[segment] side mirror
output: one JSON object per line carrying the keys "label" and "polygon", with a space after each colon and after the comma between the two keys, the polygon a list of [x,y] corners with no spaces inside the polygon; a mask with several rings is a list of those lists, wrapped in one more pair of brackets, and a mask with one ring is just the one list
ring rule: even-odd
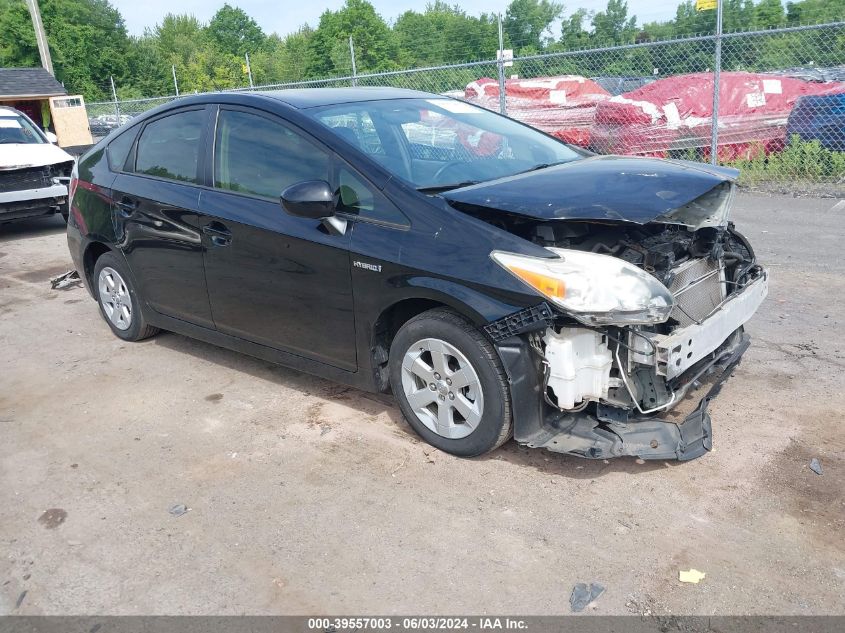
{"label": "side mirror", "polygon": [[300,217],[320,220],[334,216],[335,210],[334,196],[330,186],[326,181],[316,180],[297,183],[285,189],[281,194],[280,201],[283,208],[289,214]]}
{"label": "side mirror", "polygon": [[57,137],[54,133],[49,131],[44,131],[45,135],[48,141],[52,144],[56,144],[58,143],[58,139]]}

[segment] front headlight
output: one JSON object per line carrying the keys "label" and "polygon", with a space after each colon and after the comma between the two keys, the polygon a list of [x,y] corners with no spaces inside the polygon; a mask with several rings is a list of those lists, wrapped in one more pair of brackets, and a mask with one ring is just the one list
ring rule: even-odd
{"label": "front headlight", "polygon": [[496,262],[522,281],[587,325],[630,324],[647,324],[665,322],[674,306],[674,299],[669,290],[653,276],[625,261],[615,257],[582,251],[548,248],[557,258],[538,258],[497,251],[490,255]]}

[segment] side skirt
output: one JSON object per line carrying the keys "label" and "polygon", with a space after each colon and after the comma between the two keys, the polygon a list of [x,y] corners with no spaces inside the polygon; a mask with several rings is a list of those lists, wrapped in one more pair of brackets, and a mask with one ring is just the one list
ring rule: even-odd
{"label": "side skirt", "polygon": [[148,308],[144,310],[145,319],[152,325],[164,330],[196,339],[273,363],[369,392],[375,392],[373,380],[360,372],[350,372],[327,364],[246,340],[160,314]]}

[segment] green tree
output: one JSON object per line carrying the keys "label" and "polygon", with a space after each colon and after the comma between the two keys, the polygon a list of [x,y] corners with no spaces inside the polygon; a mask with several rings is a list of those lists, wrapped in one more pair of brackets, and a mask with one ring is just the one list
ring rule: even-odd
{"label": "green tree", "polygon": [[[129,70],[130,41],[121,14],[105,0],[40,0],[40,8],[57,79],[63,82],[70,92],[83,94],[90,99],[108,96],[109,77],[113,75],[118,85],[128,80]],[[0,64],[10,66],[36,66],[40,63],[34,31],[24,0],[0,0]]]}
{"label": "green tree", "polygon": [[498,47],[498,25],[496,16],[485,14],[479,17],[469,16],[457,6],[450,6],[440,0],[426,6],[425,12],[407,11],[398,18],[393,28],[399,49],[399,62],[402,67],[418,67],[494,58]]}
{"label": "green tree", "polygon": [[757,28],[764,29],[774,28],[782,26],[786,23],[786,15],[781,0],[760,0],[756,7],[755,16],[755,23]]}
{"label": "green tree", "polygon": [[305,25],[298,30],[282,38],[275,34],[268,36],[259,52],[250,55],[251,67],[256,85],[261,85],[299,81],[307,78],[310,52],[309,40],[314,30]]}
{"label": "green tree", "polygon": [[206,29],[194,16],[169,14],[147,36],[154,38],[159,57],[164,60],[168,68],[174,64],[181,92],[206,91],[247,85],[242,60],[219,50]]}
{"label": "green tree", "polygon": [[596,13],[592,20],[593,31],[592,38],[596,45],[606,45],[632,43],[638,31],[636,25],[636,16],[628,17],[628,9],[626,0],[609,0],[605,11]]}
{"label": "green tree", "polygon": [[309,61],[309,71],[313,77],[322,77],[339,74],[348,74],[351,70],[351,60],[349,48],[349,36],[353,38],[358,72],[385,70],[396,68],[399,51],[395,35],[371,4],[366,0],[346,0],[342,8],[336,11],[326,10],[320,17],[319,25],[310,38],[311,59]]}
{"label": "green tree", "polygon": [[233,7],[225,3],[215,14],[210,21],[207,28],[208,33],[219,49],[224,53],[239,57],[243,57],[247,53],[252,54],[260,49],[266,40],[265,34],[256,22],[242,9]]}
{"label": "green tree", "polygon": [[507,8],[503,24],[504,29],[508,36],[510,44],[516,49],[521,50],[528,48],[538,51],[542,50],[551,38],[550,27],[554,21],[561,17],[563,5],[552,0],[512,0]]}

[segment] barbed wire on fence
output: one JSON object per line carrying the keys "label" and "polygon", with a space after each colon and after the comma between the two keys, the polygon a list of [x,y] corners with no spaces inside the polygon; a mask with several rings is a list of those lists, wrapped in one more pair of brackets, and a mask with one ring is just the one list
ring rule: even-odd
{"label": "barbed wire on fence", "polygon": [[[741,168],[743,181],[822,182],[845,186],[845,21],[753,31],[706,34],[679,38],[535,54],[379,72],[349,73],[341,76],[309,78],[297,81],[230,88],[234,92],[339,86],[388,86],[408,88],[456,97],[504,113],[562,139],[600,153],[630,154],[717,162]],[[105,132],[154,107],[177,99],[176,95],[88,103],[92,133]],[[716,47],[721,48],[718,84],[715,80]]]}

